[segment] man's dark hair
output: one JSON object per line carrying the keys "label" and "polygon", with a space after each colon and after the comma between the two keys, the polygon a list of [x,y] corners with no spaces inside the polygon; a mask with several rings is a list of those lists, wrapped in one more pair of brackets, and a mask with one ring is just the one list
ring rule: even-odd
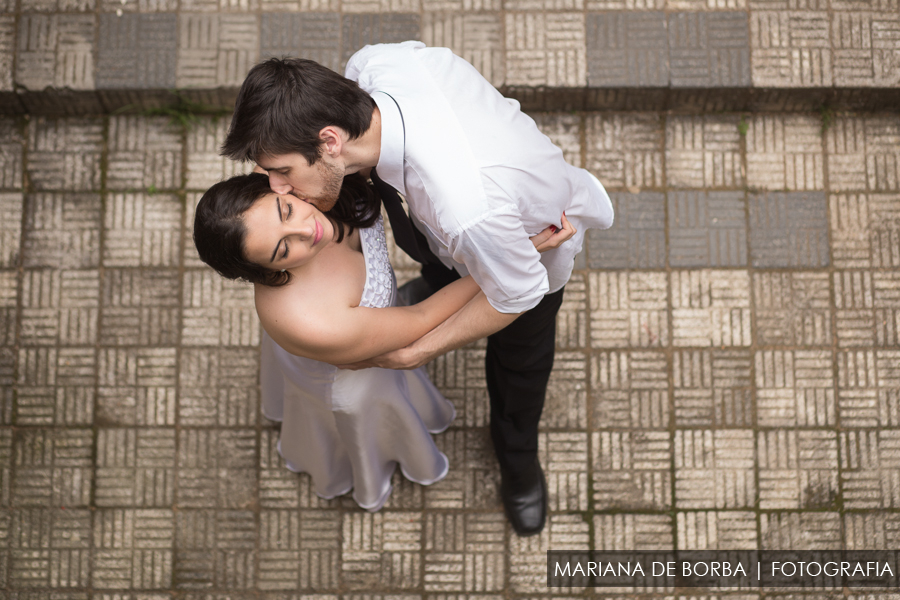
{"label": "man's dark hair", "polygon": [[[213,185],[201,198],[195,211],[193,238],[200,258],[225,278],[243,280],[275,287],[287,284],[291,278],[290,273],[270,269],[247,260],[243,251],[247,232],[243,215],[257,200],[272,192],[266,174],[252,173],[247,175],[239,175]],[[324,215],[334,224],[337,231],[336,243],[340,241],[355,228],[364,228],[372,226],[380,214],[381,202],[374,189],[358,174],[345,176],[338,201],[333,209]]]}
{"label": "man's dark hair", "polygon": [[320,158],[321,141],[318,134],[325,126],[337,126],[347,132],[351,139],[356,139],[369,129],[375,101],[354,82],[311,60],[292,58],[272,58],[253,66],[239,91],[230,128],[220,154],[237,161],[256,161],[263,156],[296,153],[303,155],[311,166]]}

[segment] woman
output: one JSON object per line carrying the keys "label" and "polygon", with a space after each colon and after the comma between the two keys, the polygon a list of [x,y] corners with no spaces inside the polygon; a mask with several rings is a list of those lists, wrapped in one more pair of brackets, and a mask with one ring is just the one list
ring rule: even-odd
{"label": "woman", "polygon": [[[406,477],[425,486],[445,477],[449,463],[428,434],[445,430],[456,415],[452,405],[433,386],[422,369],[402,372],[375,368],[348,372],[332,365],[358,362],[410,344],[461,308],[481,291],[470,277],[462,278],[415,306],[395,307],[396,285],[389,261],[378,197],[358,174],[345,178],[339,202],[327,216],[297,197],[273,194],[264,174],[240,175],[211,187],[200,200],[195,214],[194,241],[202,260],[226,277],[254,282],[256,307],[263,327],[261,378],[263,413],[270,419],[283,421],[279,450],[291,470],[311,474],[318,495],[329,499],[352,491],[355,501],[370,512],[381,508],[391,492],[390,480],[397,463]],[[532,239],[539,251],[556,247],[575,232],[564,223],[563,231],[545,230]]]}

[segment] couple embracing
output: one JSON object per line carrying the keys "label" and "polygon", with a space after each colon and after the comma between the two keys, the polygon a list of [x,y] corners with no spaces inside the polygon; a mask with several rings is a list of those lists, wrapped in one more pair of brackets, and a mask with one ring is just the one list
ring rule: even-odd
{"label": "couple embracing", "polygon": [[[586,230],[612,226],[613,208],[603,186],[587,171],[573,167],[514,101],[504,98],[471,65],[448,50],[407,42],[364,47],[349,60],[345,78],[309,60],[271,59],[252,68],[240,91],[223,154],[235,160],[256,162],[260,171],[216,184],[200,199],[193,234],[201,258],[225,277],[253,282],[258,313],[264,329],[261,368],[263,413],[283,423],[279,448],[290,469],[310,473],[317,494],[331,498],[351,491],[361,507],[378,511],[389,496],[391,475],[398,463],[407,479],[426,485],[444,478],[450,465],[429,436],[448,427],[456,412],[431,383],[421,366],[442,354],[487,336],[485,368],[491,410],[490,430],[501,473],[500,497],[517,535],[539,534],[546,520],[547,486],[538,458],[538,426],[554,357],[556,316]],[[397,245],[422,265],[421,276],[397,291],[380,214],[383,204]],[[398,193],[406,198],[409,216]]]}

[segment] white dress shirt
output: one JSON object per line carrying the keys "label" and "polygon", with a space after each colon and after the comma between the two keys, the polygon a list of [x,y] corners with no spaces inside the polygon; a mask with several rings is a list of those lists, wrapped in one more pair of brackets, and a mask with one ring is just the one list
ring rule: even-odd
{"label": "white dress shirt", "polygon": [[[613,208],[605,189],[590,173],[565,163],[562,153],[520,109],[518,102],[503,97],[474,67],[445,48],[431,48],[414,42],[365,46],[349,60],[345,75],[373,97],[381,113],[381,151],[376,168],[379,176],[406,197],[414,224],[424,232],[432,250],[447,266],[472,275],[496,311],[515,314],[535,307],[546,294],[561,289],[571,276],[575,256],[580,252],[587,228],[609,228],[613,221]],[[559,248],[540,254],[528,239],[551,224],[559,226],[563,211],[578,233]]]}

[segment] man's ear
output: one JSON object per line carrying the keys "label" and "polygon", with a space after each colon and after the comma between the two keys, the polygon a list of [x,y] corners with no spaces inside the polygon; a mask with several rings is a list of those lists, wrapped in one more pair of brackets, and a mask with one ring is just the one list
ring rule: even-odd
{"label": "man's ear", "polygon": [[323,152],[334,158],[340,156],[343,149],[343,131],[339,128],[335,126],[326,126],[319,132],[319,137],[323,145]]}

